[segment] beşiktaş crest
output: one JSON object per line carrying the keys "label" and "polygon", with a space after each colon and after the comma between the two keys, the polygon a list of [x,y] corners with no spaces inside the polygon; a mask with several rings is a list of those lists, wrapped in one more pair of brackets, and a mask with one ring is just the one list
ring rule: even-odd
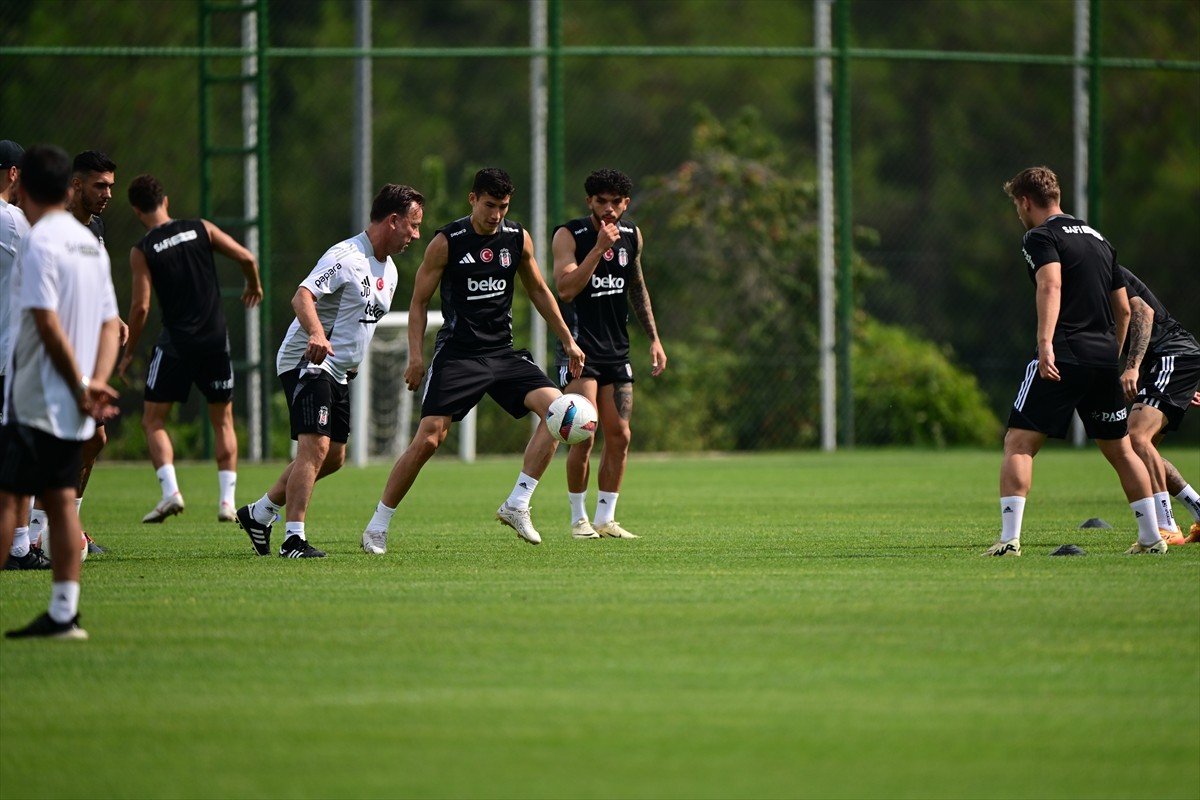
{"label": "be\u015fikta\u015f crest", "polygon": [[501,266],[506,269],[512,266],[512,262],[511,253],[509,249],[505,248],[502,248],[499,253],[499,261]]}
{"label": "be\u015fikta\u015f crest", "polygon": [[625,267],[628,265],[629,259],[627,248],[621,247],[618,252],[618,262],[621,267]]}

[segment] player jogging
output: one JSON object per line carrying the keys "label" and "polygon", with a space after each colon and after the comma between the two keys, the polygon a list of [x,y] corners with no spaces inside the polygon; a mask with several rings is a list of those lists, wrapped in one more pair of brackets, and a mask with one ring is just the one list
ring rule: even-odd
{"label": "player jogging", "polygon": [[621,171],[603,168],[590,174],[584,184],[589,215],[560,225],[553,234],[554,282],[572,333],[588,360],[581,375],[572,377],[563,347],[556,347],[556,379],[564,391],[584,395],[596,406],[604,439],[600,462],[596,511],[590,522],[585,508],[593,437],[570,447],[566,465],[572,536],[579,539],[610,538],[638,538],[615,521],[615,511],[628,457],[634,376],[629,360],[630,341],[627,326],[630,305],[650,341],[651,375],[658,376],[666,367],[667,359],[658,336],[641,262],[643,236],[637,225],[622,216],[630,203],[633,182]]}

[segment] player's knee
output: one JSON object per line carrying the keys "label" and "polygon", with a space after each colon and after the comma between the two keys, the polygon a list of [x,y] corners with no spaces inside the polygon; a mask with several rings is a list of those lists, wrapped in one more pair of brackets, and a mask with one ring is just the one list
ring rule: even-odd
{"label": "player's knee", "polygon": [[570,446],[569,453],[570,458],[578,460],[585,461],[589,458],[592,452],[594,443],[594,436],[589,438],[577,444]]}
{"label": "player's knee", "polygon": [[432,456],[440,447],[446,438],[444,433],[433,431],[417,436],[414,442],[420,454],[426,458]]}
{"label": "player's knee", "polygon": [[1143,430],[1129,430],[1129,438],[1131,445],[1136,452],[1141,454],[1153,449],[1153,436],[1149,431]]}

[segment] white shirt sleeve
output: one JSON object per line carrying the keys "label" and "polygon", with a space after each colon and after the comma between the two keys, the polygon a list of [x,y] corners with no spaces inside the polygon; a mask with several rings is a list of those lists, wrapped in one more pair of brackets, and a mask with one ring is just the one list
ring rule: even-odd
{"label": "white shirt sleeve", "polygon": [[309,275],[299,284],[307,289],[317,298],[337,292],[347,284],[355,281],[357,272],[353,265],[355,260],[362,257],[356,251],[349,249],[335,248],[324,255]]}
{"label": "white shirt sleeve", "polygon": [[21,285],[20,309],[57,309],[59,305],[58,276],[58,265],[53,253],[48,250],[42,242],[27,241],[21,257],[22,272]]}

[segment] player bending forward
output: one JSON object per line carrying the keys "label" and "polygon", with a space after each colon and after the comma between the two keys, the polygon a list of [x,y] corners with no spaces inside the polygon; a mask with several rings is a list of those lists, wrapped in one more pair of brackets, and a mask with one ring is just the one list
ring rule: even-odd
{"label": "player bending forward", "polygon": [[321,558],[327,554],[308,543],[304,520],[315,482],[339,469],[343,465],[350,426],[349,382],[366,353],[379,321],[389,310],[399,277],[391,255],[400,253],[414,240],[419,239],[425,198],[409,186],[386,184],[374,199],[367,230],[330,248],[300,285],[292,301],[296,314],[277,356],[277,369],[289,407],[292,438],[298,441],[297,454],[272,487],[255,503],[237,509],[236,516],[258,556],[270,555],[272,526],[286,503],[286,533],[278,555],[288,558]]}

